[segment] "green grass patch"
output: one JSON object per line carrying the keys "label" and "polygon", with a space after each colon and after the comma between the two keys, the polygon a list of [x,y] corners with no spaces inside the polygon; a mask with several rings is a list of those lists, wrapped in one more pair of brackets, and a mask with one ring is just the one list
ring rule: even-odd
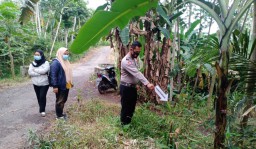
{"label": "green grass patch", "polygon": [[198,109],[196,110],[189,110],[180,105],[176,105],[176,107],[166,104],[160,105],[156,105],[149,103],[138,105],[131,124],[125,126],[121,126],[119,118],[120,106],[116,104],[105,102],[94,99],[87,102],[83,102],[76,104],[69,108],[68,113],[69,119],[66,121],[59,120],[55,121],[53,126],[48,133],[42,136],[32,133],[29,140],[31,148],[212,148],[213,142],[212,119],[206,121],[202,120],[208,118],[205,116],[205,110]]}

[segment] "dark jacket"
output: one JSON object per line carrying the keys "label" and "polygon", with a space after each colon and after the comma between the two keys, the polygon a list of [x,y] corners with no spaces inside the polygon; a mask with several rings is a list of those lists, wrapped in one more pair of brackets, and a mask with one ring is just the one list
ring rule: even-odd
{"label": "dark jacket", "polygon": [[49,75],[51,79],[50,78],[50,83],[53,88],[57,88],[61,90],[66,90],[66,81],[65,72],[60,63],[57,59],[53,59],[53,60],[50,66],[50,73]]}

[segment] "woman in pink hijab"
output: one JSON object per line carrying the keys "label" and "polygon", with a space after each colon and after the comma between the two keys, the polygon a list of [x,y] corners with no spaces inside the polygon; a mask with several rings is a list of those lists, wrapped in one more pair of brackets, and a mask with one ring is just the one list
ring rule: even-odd
{"label": "woman in pink hijab", "polygon": [[68,59],[69,59],[69,52],[67,48],[62,47],[60,48],[59,48],[56,55],[56,59],[53,59],[53,60],[50,67],[50,84],[53,88],[53,91],[56,95],[56,103],[55,107],[57,118],[66,118],[66,114],[63,113],[64,105],[67,100],[69,92],[69,89],[73,87],[72,76],[72,70],[71,65]]}

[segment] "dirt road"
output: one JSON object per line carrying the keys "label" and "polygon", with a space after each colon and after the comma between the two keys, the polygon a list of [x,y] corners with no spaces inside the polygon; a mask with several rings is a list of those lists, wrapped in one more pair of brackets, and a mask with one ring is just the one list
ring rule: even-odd
{"label": "dirt road", "polygon": [[[27,139],[29,130],[39,130],[45,127],[50,125],[55,119],[55,112],[54,108],[55,102],[55,96],[52,91],[52,88],[49,88],[47,96],[46,117],[41,117],[38,111],[38,106],[36,98],[33,87],[31,81],[0,91],[0,149],[11,149],[24,148],[24,143]],[[64,112],[69,104],[76,100],[77,96],[92,98],[93,93],[98,95],[96,88],[91,87],[89,90],[87,87],[89,85],[93,85],[88,83],[90,77],[94,70],[94,67],[101,63],[113,63],[110,53],[111,53],[111,49],[108,47],[100,47],[100,48],[89,51],[86,55],[84,59],[77,63],[73,65],[74,87],[70,90],[70,94],[65,109],[64,107]]]}

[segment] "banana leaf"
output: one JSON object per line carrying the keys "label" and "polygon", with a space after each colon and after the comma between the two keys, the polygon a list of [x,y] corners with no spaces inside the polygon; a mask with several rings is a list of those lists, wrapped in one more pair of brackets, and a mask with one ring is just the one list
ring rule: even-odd
{"label": "banana leaf", "polygon": [[120,37],[122,41],[123,44],[127,46],[129,43],[129,29],[130,28],[126,27],[122,30],[121,29]]}
{"label": "banana leaf", "polygon": [[29,21],[32,16],[34,15],[35,7],[34,8],[35,4],[36,4],[40,1],[38,0],[27,0],[26,2],[25,0],[25,4],[22,8],[21,6],[21,14],[19,18],[20,25],[21,24],[23,24]]}

